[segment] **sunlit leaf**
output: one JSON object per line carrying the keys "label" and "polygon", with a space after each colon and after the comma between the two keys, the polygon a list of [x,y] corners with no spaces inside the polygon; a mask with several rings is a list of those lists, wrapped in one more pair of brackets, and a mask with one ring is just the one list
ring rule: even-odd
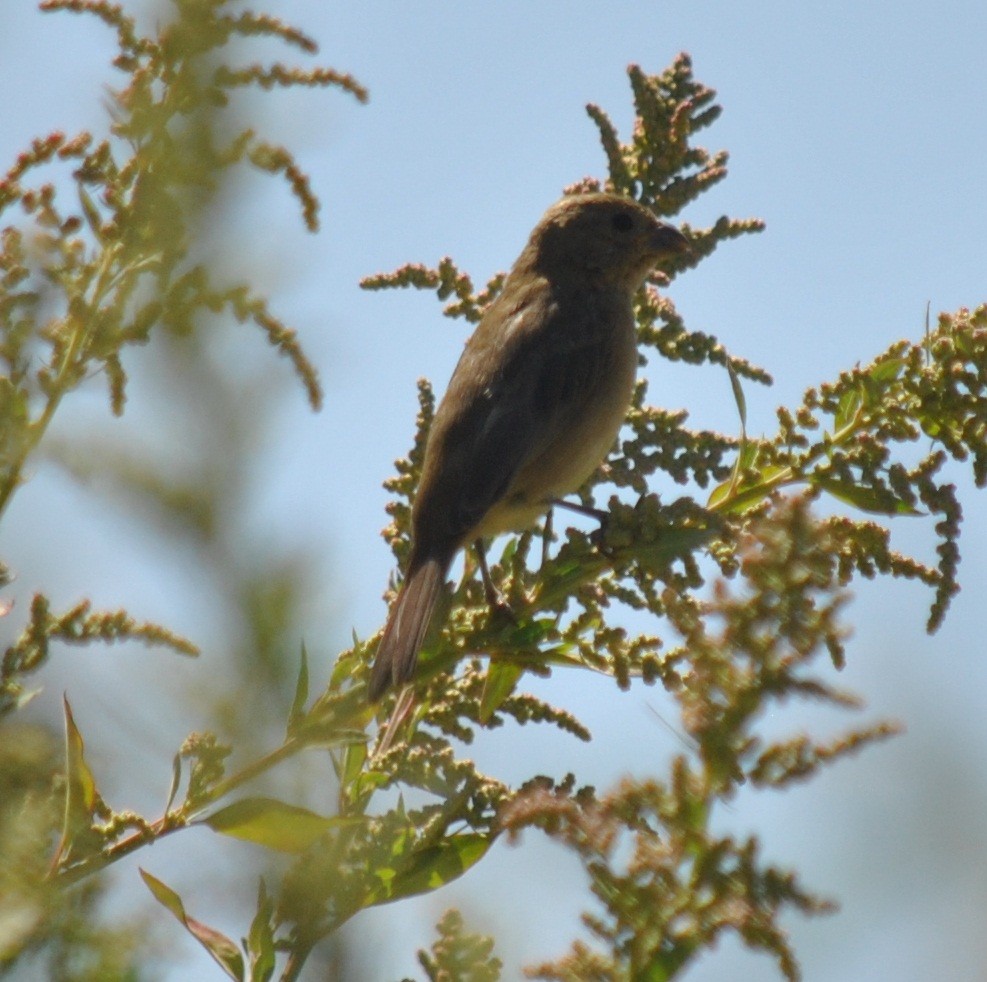
{"label": "sunlit leaf", "polygon": [[781,485],[775,480],[790,470],[787,466],[771,465],[762,468],[758,474],[759,481],[755,484],[739,484],[730,480],[726,481],[714,488],[709,497],[706,506],[709,510],[727,514],[744,512],[756,506]]}
{"label": "sunlit leaf", "polygon": [[731,494],[735,493],[737,485],[735,481],[731,479],[720,484],[713,488],[707,500],[706,507],[712,510],[718,509],[730,498]]}
{"label": "sunlit leaf", "polygon": [[755,469],[758,460],[761,454],[761,444],[755,440],[748,440],[745,438],[738,457],[738,465],[741,472]]}
{"label": "sunlit leaf", "polygon": [[543,573],[539,593],[543,593],[549,590],[553,593],[568,593],[571,587],[585,579],[587,575],[584,563],[578,559],[567,561],[554,561]]}
{"label": "sunlit leaf", "polygon": [[181,754],[177,753],[173,756],[172,778],[165,806],[165,814],[169,812],[174,802],[181,781],[182,771]]}
{"label": "sunlit leaf", "polygon": [[140,875],[153,895],[204,947],[229,977],[240,982],[244,979],[244,962],[242,954],[234,942],[223,934],[188,916],[180,896],[168,886],[141,868]]}
{"label": "sunlit leaf", "polygon": [[306,850],[333,828],[355,820],[321,816],[306,809],[267,797],[255,797],[238,800],[200,821],[217,832],[283,852],[296,853]]}
{"label": "sunlit leaf", "polygon": [[84,740],[75,722],[68,699],[63,697],[66,743],[66,754],[65,807],[61,840],[56,853],[58,863],[64,862],[71,852],[84,852],[99,848],[102,839],[93,829],[94,819],[102,804],[93,775],[85,759]]}
{"label": "sunlit leaf", "polygon": [[246,944],[250,967],[249,982],[266,982],[273,976],[276,959],[272,921],[274,914],[274,905],[272,899],[268,897],[264,880],[259,883],[257,910],[251,924]]}
{"label": "sunlit leaf", "polygon": [[869,377],[876,382],[886,383],[897,378],[906,364],[906,360],[902,358],[889,358],[877,362],[871,369],[869,373]]}
{"label": "sunlit leaf", "polygon": [[338,776],[342,787],[347,787],[358,778],[368,757],[368,746],[366,742],[355,742],[346,747],[343,753],[343,762]]}
{"label": "sunlit leaf", "polygon": [[[411,854],[409,866],[391,870],[380,868],[374,871],[382,878],[380,886],[369,900],[367,906],[386,903],[432,891],[458,878],[483,857],[493,841],[490,836],[474,833],[465,833],[451,836],[432,846]],[[402,856],[398,860],[408,861],[409,857]]]}
{"label": "sunlit leaf", "polygon": [[80,181],[77,185],[77,191],[84,216],[89,228],[100,242],[105,244],[106,240],[104,233],[104,220],[99,210],[91,197]]}
{"label": "sunlit leaf", "polygon": [[85,759],[83,738],[75,723],[68,699],[63,697],[66,734],[66,758],[68,793],[70,797],[69,806],[75,813],[92,817],[98,796],[94,777]]}
{"label": "sunlit leaf", "polygon": [[556,623],[553,617],[545,618],[530,618],[519,624],[512,625],[505,634],[505,639],[508,644],[519,647],[534,647],[555,631]]}
{"label": "sunlit leaf", "polygon": [[732,364],[727,360],[726,366],[734,397],[738,410],[740,418],[742,431],[746,433],[747,415],[746,401],[740,380]]}
{"label": "sunlit leaf", "polygon": [[479,710],[479,718],[482,723],[487,723],[506,698],[512,694],[518,681],[523,673],[523,668],[517,664],[498,659],[492,659],[487,672],[481,698]]}
{"label": "sunlit leaf", "polygon": [[846,483],[819,475],[812,475],[811,483],[841,501],[865,512],[884,515],[907,515],[912,516],[921,515],[922,512],[905,502],[892,496],[888,493],[880,493],[872,488]]}
{"label": "sunlit leaf", "polygon": [[834,430],[839,431],[843,429],[856,418],[864,402],[864,394],[858,386],[844,393],[839,403],[833,422]]}
{"label": "sunlit leaf", "polygon": [[501,554],[500,561],[500,565],[506,567],[515,556],[520,539],[513,536],[507,539],[505,546]]}
{"label": "sunlit leaf", "polygon": [[293,701],[288,716],[287,731],[290,736],[303,718],[309,690],[309,676],[306,647],[303,642],[301,647],[300,664]]}

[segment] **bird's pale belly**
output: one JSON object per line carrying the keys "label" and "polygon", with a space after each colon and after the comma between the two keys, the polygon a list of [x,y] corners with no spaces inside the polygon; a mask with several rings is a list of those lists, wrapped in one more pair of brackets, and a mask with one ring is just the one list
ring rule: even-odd
{"label": "bird's pale belly", "polygon": [[544,450],[521,468],[507,492],[490,510],[478,525],[473,537],[484,538],[509,531],[519,531],[531,527],[550,507],[551,501],[577,490],[603,461],[612,447],[627,413],[633,391],[637,358],[635,339],[632,334],[628,349],[618,361],[617,369],[606,381],[605,390],[584,401],[582,417],[566,426],[560,437],[547,445]]}

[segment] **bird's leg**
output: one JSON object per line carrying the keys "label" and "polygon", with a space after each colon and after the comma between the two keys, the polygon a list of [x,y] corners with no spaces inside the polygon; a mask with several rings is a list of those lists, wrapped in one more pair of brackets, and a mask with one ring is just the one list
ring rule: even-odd
{"label": "bird's leg", "polygon": [[547,513],[543,524],[542,541],[541,568],[545,566],[549,558],[549,548],[553,535],[553,509],[549,509]]}
{"label": "bird's leg", "polygon": [[579,502],[571,502],[560,499],[552,499],[550,504],[564,508],[594,519],[598,521],[603,527],[609,519],[609,512],[600,509],[585,505]]}
{"label": "bird's leg", "polygon": [[512,622],[517,620],[509,604],[503,597],[493,582],[490,574],[486,558],[485,547],[482,540],[478,539],[473,542],[476,553],[487,602],[493,615],[506,615]]}
{"label": "bird's leg", "polygon": [[493,609],[506,605],[492,580],[486,558],[485,546],[480,538],[473,543],[488,605]]}
{"label": "bird's leg", "polygon": [[604,554],[609,556],[609,552],[604,543],[606,530],[610,517],[609,512],[590,506],[585,505],[580,502],[571,502],[560,499],[553,499],[551,503],[599,521],[599,528],[593,531],[589,537],[594,546]]}

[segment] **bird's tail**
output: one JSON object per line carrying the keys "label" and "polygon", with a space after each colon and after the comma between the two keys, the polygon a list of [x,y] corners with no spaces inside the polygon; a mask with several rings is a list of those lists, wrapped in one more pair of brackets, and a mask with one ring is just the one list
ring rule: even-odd
{"label": "bird's tail", "polygon": [[393,605],[380,642],[371,671],[369,687],[370,701],[377,701],[391,685],[399,685],[408,681],[413,675],[419,650],[423,642],[439,593],[448,563],[436,557],[430,557],[420,562],[412,561],[407,576]]}

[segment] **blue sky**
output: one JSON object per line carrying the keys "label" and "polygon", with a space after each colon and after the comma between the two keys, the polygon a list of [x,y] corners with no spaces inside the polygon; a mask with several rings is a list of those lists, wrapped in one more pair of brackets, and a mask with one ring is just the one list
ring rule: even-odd
{"label": "blue sky", "polygon": [[[750,430],[771,430],[773,408],[904,336],[920,336],[927,302],[934,312],[987,300],[987,195],[984,191],[987,7],[980,3],[680,4],[609,2],[396,3],[294,1],[275,10],[320,40],[320,62],[354,74],[372,93],[366,108],[335,92],[274,93],[260,113],[264,134],[293,148],[323,201],[323,231],[314,238],[301,231],[280,186],[258,181],[237,211],[237,229],[250,251],[251,277],[298,332],[322,373],[328,397],[322,415],[309,416],[299,395],[278,425],[263,492],[252,506],[264,534],[308,544],[325,558],[330,627],[314,613],[309,648],[323,658],[379,626],[391,556],[377,534],[384,522],[382,482],[411,439],[419,375],[443,387],[465,339],[465,324],[446,320],[428,294],[361,292],[356,283],[367,274],[449,254],[479,282],[510,265],[535,221],[566,184],[605,168],[586,102],[602,105],[625,134],[632,116],[626,64],[658,72],[682,49],[691,53],[697,78],[717,89],[724,113],[702,142],[731,151],[730,177],[681,217],[696,226],[724,214],[764,217],[767,231],[730,244],[675,284],[671,294],[690,327],[706,331],[775,374],[772,390],[748,392]],[[967,517],[961,594],[944,629],[932,640],[922,635],[927,597],[902,584],[860,585],[850,614],[857,629],[842,682],[865,695],[871,715],[905,719],[909,733],[774,801],[744,797],[724,819],[724,828],[763,830],[773,858],[804,870],[806,881],[843,901],[841,915],[791,926],[809,980],[973,978],[985,957],[981,912],[987,900],[987,787],[968,765],[987,750],[981,722],[987,703],[981,600],[987,581],[987,499],[958,471]],[[521,849],[501,851],[492,871],[467,878],[442,897],[366,918],[358,927],[383,954],[376,978],[414,972],[413,955],[444,906],[460,902],[485,928],[502,935],[510,965],[556,955],[576,925],[578,872],[530,837]],[[104,128],[100,86],[113,82],[109,31],[71,15],[43,16],[22,0],[0,11],[0,80],[9,94],[0,134],[0,160],[6,161],[42,129]],[[674,744],[650,715],[655,693],[637,688],[629,696],[557,675],[546,692],[588,718],[598,740],[584,755],[585,779],[604,784],[652,759],[658,772]],[[82,535],[77,565],[49,573],[44,585],[70,599],[87,590],[108,606],[125,606],[180,628],[195,626],[195,597],[133,561],[125,576],[99,537]],[[727,379],[707,370],[652,367],[652,400],[688,410],[696,423],[734,431],[737,423]],[[21,491],[17,527],[4,532],[3,550],[30,586],[37,543],[58,533],[38,527],[45,505],[64,500],[69,524],[78,498],[51,478]],[[568,746],[526,733],[480,742],[477,759],[508,780],[523,776],[519,753],[546,770],[566,766]],[[688,978],[773,978],[768,962],[748,959],[728,944]],[[903,548],[929,550],[930,537],[918,524],[894,529]],[[98,676],[67,682],[81,701]],[[193,959],[186,967],[210,978],[212,969]]]}

